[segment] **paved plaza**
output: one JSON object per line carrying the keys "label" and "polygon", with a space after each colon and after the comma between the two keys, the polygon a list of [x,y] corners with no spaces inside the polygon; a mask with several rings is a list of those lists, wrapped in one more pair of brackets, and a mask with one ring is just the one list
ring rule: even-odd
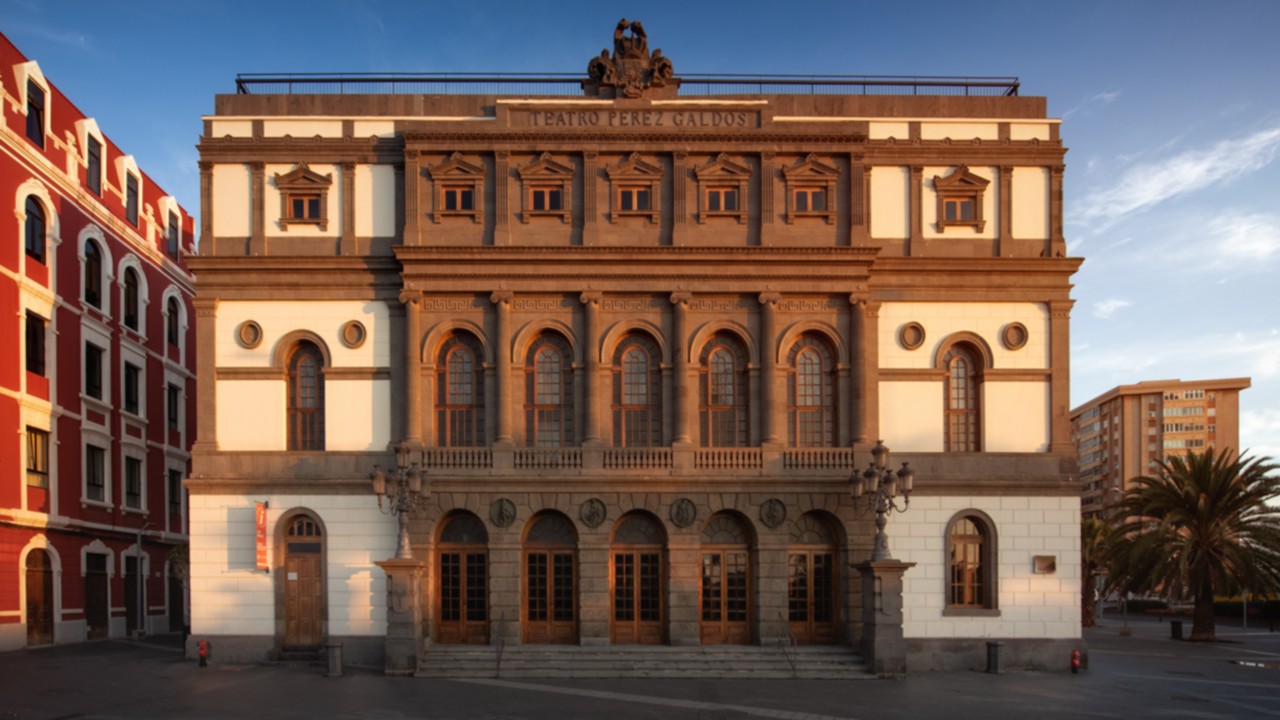
{"label": "paved plaza", "polygon": [[1081,673],[917,673],[903,679],[857,682],[778,680],[441,680],[388,678],[372,671],[349,667],[340,678],[326,678],[321,668],[286,666],[234,666],[217,663],[203,670],[162,639],[141,643],[111,641],[0,654],[0,719],[106,718],[406,718],[508,720],[532,718],[583,719],[745,720],[752,717],[803,720],[901,718],[1064,718],[1243,718],[1280,717],[1280,631],[1220,627],[1217,644],[1195,644],[1170,640],[1170,625],[1145,618],[1131,621],[1132,636],[1119,635],[1120,620],[1107,617],[1102,627],[1087,631],[1090,669]]}

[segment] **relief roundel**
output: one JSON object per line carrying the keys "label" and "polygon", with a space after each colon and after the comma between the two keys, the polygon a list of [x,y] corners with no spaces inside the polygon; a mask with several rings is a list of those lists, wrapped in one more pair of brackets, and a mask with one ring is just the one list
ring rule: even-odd
{"label": "relief roundel", "polygon": [[697,514],[696,507],[691,500],[684,498],[680,498],[673,503],[670,510],[670,518],[673,524],[680,528],[685,528],[692,524],[696,519]]}
{"label": "relief roundel", "polygon": [[367,332],[363,324],[358,321],[353,320],[347,322],[342,326],[340,334],[342,342],[347,348],[354,349],[361,347],[364,343],[367,336]]}
{"label": "relief roundel", "polygon": [[925,332],[923,326],[919,323],[914,321],[903,324],[899,331],[899,341],[903,348],[907,350],[915,350],[919,348],[923,345],[925,338]]}
{"label": "relief roundel", "polygon": [[1007,349],[1012,350],[1018,350],[1026,345],[1029,335],[1026,326],[1019,322],[1013,322],[1006,325],[1003,329],[1001,335],[1002,342]]}
{"label": "relief roundel", "polygon": [[580,508],[580,518],[585,525],[592,529],[599,527],[605,520],[607,513],[606,507],[602,501],[596,498],[592,498],[583,502]]}
{"label": "relief roundel", "polygon": [[490,518],[494,525],[500,528],[505,528],[509,526],[514,522],[516,514],[516,509],[512,501],[504,497],[493,502],[490,509]]}
{"label": "relief roundel", "polygon": [[260,325],[255,321],[251,320],[247,320],[239,324],[236,330],[236,337],[237,343],[246,349],[256,349],[260,344],[263,337],[263,332]]}
{"label": "relief roundel", "polygon": [[785,504],[777,498],[773,498],[768,500],[762,504],[760,512],[760,519],[769,529],[775,529],[785,521],[787,513]]}

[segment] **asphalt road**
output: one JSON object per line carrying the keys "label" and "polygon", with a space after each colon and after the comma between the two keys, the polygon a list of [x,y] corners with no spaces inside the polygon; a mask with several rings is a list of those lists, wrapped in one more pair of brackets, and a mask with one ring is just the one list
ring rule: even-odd
{"label": "asphalt road", "polygon": [[200,669],[175,648],[150,643],[104,642],[0,654],[0,719],[217,718],[412,718],[488,720],[542,719],[625,720],[656,718],[679,720],[945,718],[949,720],[1017,718],[1194,718],[1199,719],[1280,717],[1280,632],[1219,628],[1219,642],[1210,644],[1171,641],[1168,624],[1144,619],[1130,622],[1132,636],[1119,635],[1120,620],[1108,618],[1100,628],[1086,631],[1090,668],[1083,673],[916,673],[903,679],[856,682],[777,680],[434,680],[387,678],[373,672],[349,669],[341,678],[326,678],[319,668],[221,665]]}

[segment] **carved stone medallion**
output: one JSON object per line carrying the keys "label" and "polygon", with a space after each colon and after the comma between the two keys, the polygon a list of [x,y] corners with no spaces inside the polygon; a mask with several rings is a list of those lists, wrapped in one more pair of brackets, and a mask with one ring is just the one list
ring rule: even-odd
{"label": "carved stone medallion", "polygon": [[766,501],[762,504],[760,512],[760,518],[764,525],[771,529],[775,529],[785,521],[787,514],[786,506],[781,500],[774,498]]}
{"label": "carved stone medallion", "polygon": [[670,519],[677,527],[682,528],[688,527],[696,520],[697,514],[696,507],[691,500],[684,498],[680,498],[673,503],[670,510]]}
{"label": "carved stone medallion", "polygon": [[514,522],[516,515],[516,509],[513,502],[506,498],[500,498],[492,503],[490,510],[490,518],[494,525],[500,528],[505,528],[509,526]]}
{"label": "carved stone medallion", "polygon": [[580,518],[585,525],[592,529],[598,528],[605,520],[607,513],[605,504],[600,500],[596,498],[592,498],[583,502],[580,507]]}

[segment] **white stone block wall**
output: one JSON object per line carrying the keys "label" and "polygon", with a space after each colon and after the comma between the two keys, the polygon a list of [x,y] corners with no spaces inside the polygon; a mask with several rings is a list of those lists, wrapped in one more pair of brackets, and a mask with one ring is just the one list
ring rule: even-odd
{"label": "white stone block wall", "polygon": [[[887,529],[892,557],[917,564],[906,572],[904,583],[904,636],[908,638],[1079,638],[1081,631],[1080,604],[1081,600],[1079,502],[1077,497],[1009,497],[917,496],[906,513],[891,515]],[[995,523],[999,616],[987,617],[945,617],[946,549],[945,533],[948,523],[960,510],[980,509]],[[1057,570],[1051,574],[1036,574],[1032,572],[1034,555],[1055,556]]]}
{"label": "white stone block wall", "polygon": [[[275,586],[272,575],[256,570],[254,501],[265,501],[269,504],[267,520],[268,556],[274,564],[280,556],[276,543],[282,516],[296,509],[307,508],[322,521],[325,533],[325,560],[328,630],[330,636],[380,636],[385,634],[385,575],[374,563],[394,556],[397,525],[393,518],[380,514],[373,496],[312,495],[267,495],[259,497],[211,495],[194,495],[190,498],[191,540],[192,632],[198,635],[252,635],[271,636],[277,633]],[[271,573],[282,571],[274,566]]]}

